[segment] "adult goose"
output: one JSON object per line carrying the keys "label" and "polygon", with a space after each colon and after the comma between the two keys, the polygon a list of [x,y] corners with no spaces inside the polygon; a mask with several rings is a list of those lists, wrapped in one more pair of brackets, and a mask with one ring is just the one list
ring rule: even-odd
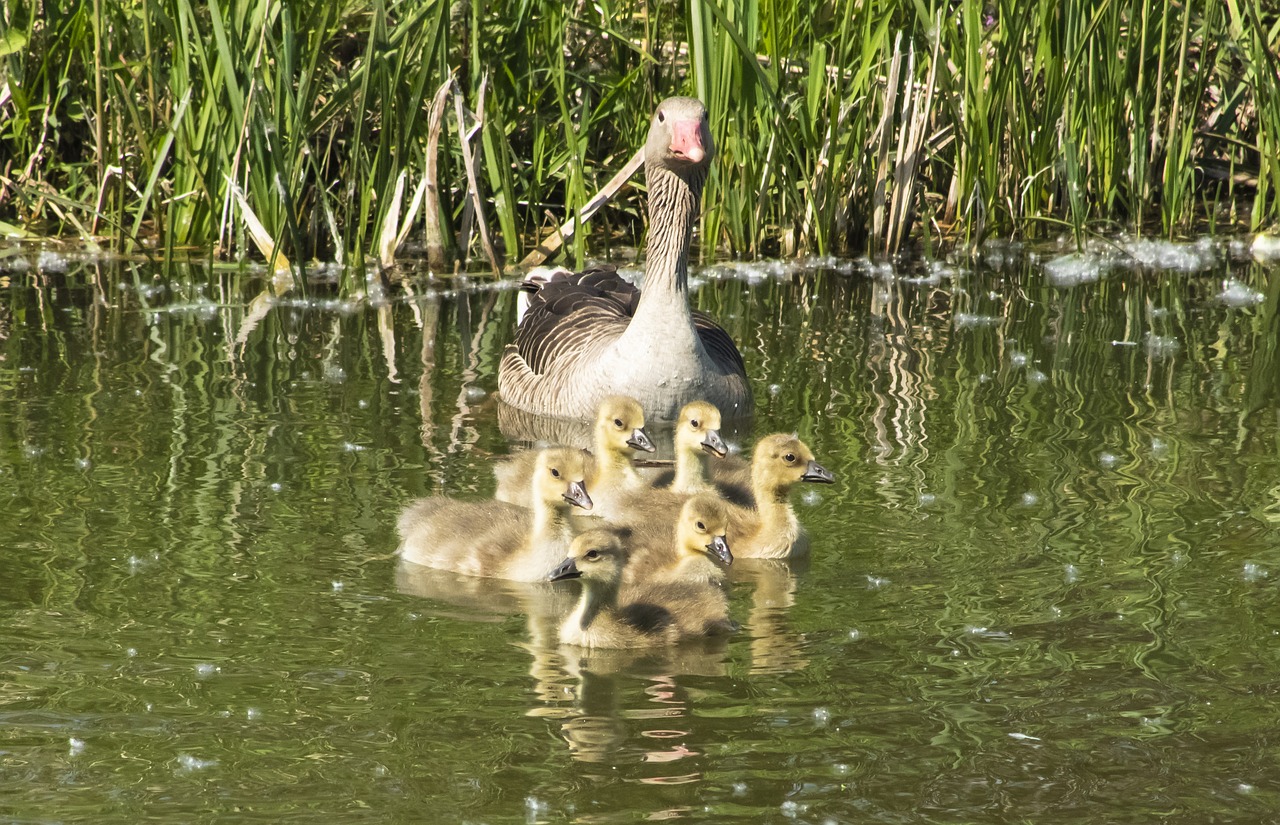
{"label": "adult goose", "polygon": [[499,392],[504,403],[537,414],[579,419],[591,417],[603,397],[622,393],[638,399],[650,421],[673,421],[683,404],[701,398],[715,405],[731,419],[750,414],[753,403],[741,355],[728,333],[707,315],[690,310],[688,292],[688,260],[692,230],[698,215],[702,190],[714,152],[706,107],[697,99],[678,97],[664,100],[654,113],[644,153],[650,222],[642,291],[623,279],[611,268],[596,268],[525,287],[535,291],[513,341],[505,349],[499,366]]}

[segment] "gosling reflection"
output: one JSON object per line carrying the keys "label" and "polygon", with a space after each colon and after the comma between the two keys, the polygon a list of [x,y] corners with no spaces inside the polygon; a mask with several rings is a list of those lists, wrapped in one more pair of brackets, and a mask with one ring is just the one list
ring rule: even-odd
{"label": "gosling reflection", "polygon": [[559,719],[559,731],[574,760],[604,764],[673,763],[673,773],[646,777],[644,782],[673,783],[697,778],[700,774],[690,772],[685,759],[699,756],[707,749],[695,741],[698,733],[692,721],[693,699],[683,681],[690,677],[728,677],[728,638],[723,636],[692,640],[677,646],[641,649],[585,648],[573,645],[526,645],[534,660],[531,669],[538,701],[528,715]]}
{"label": "gosling reflection", "polygon": [[730,572],[729,579],[736,591],[751,589],[743,630],[749,641],[751,656],[750,672],[754,674],[772,674],[792,672],[804,669],[808,663],[804,636],[790,628],[789,613],[794,604],[799,575],[808,568],[808,558],[796,559],[738,559]]}

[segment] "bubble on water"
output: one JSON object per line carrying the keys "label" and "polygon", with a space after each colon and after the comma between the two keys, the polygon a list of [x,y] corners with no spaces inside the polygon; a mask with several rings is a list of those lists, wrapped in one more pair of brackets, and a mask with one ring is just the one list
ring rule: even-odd
{"label": "bubble on water", "polygon": [[860,630],[856,629],[852,629],[848,631],[848,638],[852,641],[857,641],[861,639],[863,634]]}
{"label": "bubble on water", "polygon": [[365,447],[351,442],[343,442],[341,445],[341,449],[345,452],[360,452],[365,450]]}
{"label": "bubble on water", "polygon": [[1164,457],[1168,451],[1168,445],[1164,440],[1158,437],[1152,437],[1150,444],[1151,452],[1153,457],[1160,458]]}
{"label": "bubble on water", "polygon": [[1013,352],[1010,358],[1011,364],[1015,367],[1024,367],[1029,361],[1027,354],[1020,352]]}
{"label": "bubble on water", "polygon": [[1063,289],[1098,281],[1112,265],[1107,257],[1090,253],[1070,253],[1052,259],[1044,264],[1044,270],[1050,284]]}
{"label": "bubble on water", "polygon": [[1148,354],[1154,358],[1161,359],[1172,357],[1181,349],[1178,340],[1170,336],[1163,336],[1148,332],[1145,338],[1145,344]]}
{"label": "bubble on water", "polygon": [[830,723],[831,715],[830,711],[824,707],[814,708],[812,715],[814,724],[819,727],[825,727]]}
{"label": "bubble on water", "polygon": [[1034,384],[1040,384],[1047,381],[1047,375],[1041,371],[1036,369],[1033,369],[1027,372],[1027,382]]}
{"label": "bubble on water", "polygon": [[935,494],[927,492],[919,493],[918,502],[921,506],[929,506],[935,503],[937,498]]}
{"label": "bubble on water", "polygon": [[252,721],[259,719],[261,716],[261,712],[258,708],[250,707],[246,709],[245,714],[247,720]]}
{"label": "bubble on water", "polygon": [[1021,501],[1022,506],[1027,507],[1031,507],[1037,505],[1039,502],[1039,496],[1034,492],[1029,491],[1022,494]]}
{"label": "bubble on water", "polygon": [[270,490],[274,492],[279,492],[283,490],[283,485],[279,482],[273,482],[268,485]]}
{"label": "bubble on water", "polygon": [[1069,563],[1064,566],[1065,580],[1068,584],[1077,582],[1079,575],[1079,569],[1073,564]]}
{"label": "bubble on water", "polygon": [[748,791],[748,787],[747,783],[740,781],[731,784],[731,789],[734,796],[742,796],[746,795]]}
{"label": "bubble on water", "polygon": [[368,399],[360,399],[357,403],[358,408],[363,410],[368,409],[370,405]]}
{"label": "bubble on water", "polygon": [[197,675],[202,678],[207,678],[221,672],[221,668],[213,664],[207,663],[196,664],[195,668]]}
{"label": "bubble on water", "polygon": [[136,657],[138,654],[138,650],[133,647],[128,647],[125,652],[127,657],[132,658]]}
{"label": "bubble on water", "polygon": [[80,470],[87,470],[92,467],[92,463],[90,459],[84,458],[79,458],[75,460],[75,467]]}
{"label": "bubble on water", "polygon": [[72,737],[68,739],[69,747],[69,756],[78,756],[85,750],[85,742],[77,737]]}
{"label": "bubble on water", "polygon": [[783,816],[791,819],[795,819],[802,813],[808,810],[808,806],[796,802],[792,800],[786,800],[780,804],[780,810]]}
{"label": "bubble on water", "polygon": [[848,776],[852,771],[852,767],[846,763],[836,763],[831,766],[834,774],[838,776]]}
{"label": "bubble on water", "polygon": [[822,502],[823,498],[819,492],[811,490],[805,492],[801,497],[802,503],[807,506],[814,506]]}
{"label": "bubble on water", "polygon": [[779,395],[782,390],[782,385],[775,383],[768,385],[767,391],[770,395],[775,397]]}
{"label": "bubble on water", "polygon": [[1104,452],[1099,455],[1098,460],[1099,465],[1106,469],[1110,469],[1116,466],[1119,461],[1119,457],[1112,453],[1108,452]]}
{"label": "bubble on water", "polygon": [[44,448],[29,444],[25,444],[22,449],[24,457],[29,460],[33,460],[43,455],[45,451]]}
{"label": "bubble on water", "polygon": [[189,754],[180,754],[177,759],[178,763],[178,770],[181,772],[192,772],[205,769],[216,766],[219,760],[213,759],[202,759]]}
{"label": "bubble on water", "polygon": [[465,398],[471,402],[476,402],[484,399],[488,393],[481,387],[474,385],[468,385],[464,392]]}
{"label": "bubble on water", "polygon": [[1014,739],[1024,741],[1042,741],[1041,738],[1018,732],[1012,732],[1007,735]]}
{"label": "bubble on water", "polygon": [[1243,782],[1241,782],[1236,785],[1236,789],[1239,793],[1246,794],[1250,794],[1254,792],[1255,786],[1251,784]]}
{"label": "bubble on water", "polygon": [[548,812],[550,807],[549,803],[530,795],[525,798],[526,820],[529,823],[535,823]]}
{"label": "bubble on water", "polygon": [[866,575],[869,589],[878,589],[882,588],[890,583],[889,578],[871,575]]}
{"label": "bubble on water", "polygon": [[1218,300],[1231,307],[1244,307],[1251,306],[1265,301],[1265,295],[1234,279],[1228,279],[1224,284],[1223,290],[1218,296]]}
{"label": "bubble on water", "polygon": [[1243,565],[1242,575],[1245,581],[1250,582],[1255,582],[1267,578],[1269,574],[1268,571],[1257,564],[1252,562],[1248,562]]}
{"label": "bubble on water", "polygon": [[326,365],[323,373],[323,377],[326,382],[334,384],[340,384],[346,381],[347,375],[346,370],[337,365]]}

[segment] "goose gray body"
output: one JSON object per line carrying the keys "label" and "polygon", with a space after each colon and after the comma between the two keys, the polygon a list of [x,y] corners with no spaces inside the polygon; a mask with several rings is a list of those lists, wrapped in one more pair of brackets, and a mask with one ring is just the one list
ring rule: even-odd
{"label": "goose gray body", "polygon": [[568,276],[557,276],[535,289],[512,344],[505,349],[499,368],[499,392],[505,403],[530,412],[566,418],[590,418],[604,397],[623,393],[639,400],[648,419],[673,421],[683,405],[698,398],[710,401],[731,419],[751,414],[752,400],[741,355],[729,335],[707,315],[690,310],[688,294],[688,258],[693,226],[697,218],[702,189],[714,151],[704,106],[693,98],[671,98],[660,104],[652,122],[646,149],[650,226],[643,289],[628,283],[612,268],[599,268]]}

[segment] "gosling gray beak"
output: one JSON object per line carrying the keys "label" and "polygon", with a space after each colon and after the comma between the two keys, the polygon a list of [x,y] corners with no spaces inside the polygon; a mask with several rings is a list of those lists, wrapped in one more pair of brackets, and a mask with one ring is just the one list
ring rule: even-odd
{"label": "gosling gray beak", "polygon": [[820,465],[816,461],[810,460],[807,465],[805,472],[801,477],[801,481],[820,483],[833,483],[835,479],[833,474],[828,470]]}
{"label": "gosling gray beak", "polygon": [[574,559],[568,558],[560,564],[548,574],[548,581],[556,581],[577,578],[581,576]]}
{"label": "gosling gray beak", "polygon": [[580,481],[576,481],[569,484],[565,493],[563,499],[573,505],[588,511],[592,509],[593,503],[586,490],[584,482]]}
{"label": "gosling gray beak", "polygon": [[701,447],[707,452],[714,456],[721,458],[726,457],[728,450],[717,429],[712,429],[707,431],[705,439],[701,443]]}
{"label": "gosling gray beak", "polygon": [[640,450],[647,452],[655,452],[656,448],[642,428],[635,428],[626,444],[633,449]]}
{"label": "gosling gray beak", "polygon": [[723,536],[715,536],[712,540],[706,547],[711,556],[726,566],[732,565],[733,557],[727,542]]}

